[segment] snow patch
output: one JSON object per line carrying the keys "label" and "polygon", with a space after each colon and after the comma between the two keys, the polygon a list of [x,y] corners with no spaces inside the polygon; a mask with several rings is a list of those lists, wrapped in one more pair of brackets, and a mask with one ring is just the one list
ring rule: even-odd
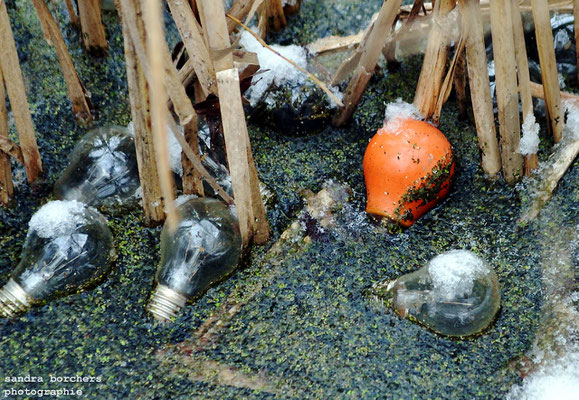
{"label": "snow patch", "polygon": [[525,378],[522,385],[513,387],[507,396],[507,400],[572,400],[579,399],[579,352],[572,352],[565,355],[559,359],[545,365],[535,372]]}
{"label": "snow patch", "polygon": [[397,131],[402,121],[407,119],[411,119],[422,120],[423,118],[417,108],[412,104],[404,102],[400,97],[394,102],[390,103],[386,105],[384,124],[384,126],[388,126],[390,131]]}
{"label": "snow patch", "polygon": [[428,264],[428,271],[433,284],[433,292],[434,296],[443,301],[450,301],[470,295],[473,289],[475,280],[488,274],[489,270],[485,263],[480,257],[468,250],[452,250],[434,257]]}
{"label": "snow patch", "polygon": [[521,140],[520,139],[519,152],[523,155],[537,154],[538,150],[540,141],[539,136],[539,125],[540,124],[536,123],[535,116],[530,112],[526,117],[522,126],[522,132],[523,134]]}
{"label": "snow patch", "polygon": [[71,233],[77,226],[85,223],[87,219],[83,216],[86,207],[84,203],[79,202],[75,200],[69,201],[64,201],[58,200],[49,202],[39,209],[32,217],[29,222],[29,229],[28,236],[33,230],[40,238],[49,238],[61,236]]}
{"label": "snow patch", "polygon": [[[259,61],[261,70],[268,70],[253,77],[253,83],[246,93],[246,95],[252,106],[255,106],[263,96],[269,87],[273,84],[280,85],[286,83],[291,83],[297,86],[303,85],[306,81],[305,75],[292,65],[268,49],[264,47],[249,33],[245,31],[241,33],[240,42],[241,46],[247,50],[256,53]],[[307,69],[307,54],[305,48],[295,45],[284,46],[276,45],[270,45],[273,49],[294,62],[302,68]]]}

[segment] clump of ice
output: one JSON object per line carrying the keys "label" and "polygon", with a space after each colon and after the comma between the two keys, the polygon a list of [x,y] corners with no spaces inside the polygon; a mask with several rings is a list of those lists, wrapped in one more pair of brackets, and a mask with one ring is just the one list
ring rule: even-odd
{"label": "clump of ice", "polygon": [[[249,33],[245,31],[241,33],[240,44],[248,51],[255,52],[259,60],[260,70],[268,70],[254,77],[252,86],[247,90],[246,95],[252,106],[255,106],[260,100],[269,87],[273,84],[279,85],[290,82],[294,85],[298,86],[303,85],[306,81],[305,75],[292,65],[268,49],[264,47]],[[272,48],[304,69],[307,67],[307,56],[305,48],[295,45],[284,46],[276,45],[271,45]]]}
{"label": "clump of ice", "polygon": [[404,102],[400,97],[394,102],[390,103],[386,105],[384,124],[384,126],[388,126],[390,131],[396,131],[400,125],[403,120],[409,119],[413,119],[422,120],[423,118],[417,108],[412,104]]}
{"label": "clump of ice", "polygon": [[[177,140],[169,124],[166,127],[167,140],[170,166],[173,172],[181,176],[183,175],[183,171],[182,167],[181,158],[182,147]],[[180,134],[183,134],[183,128],[179,126]]]}
{"label": "clump of ice", "polygon": [[529,113],[525,118],[524,122],[522,125],[522,132],[523,134],[521,140],[520,139],[519,152],[524,155],[536,154],[538,150],[540,141],[539,136],[539,125],[536,121],[533,113]]}
{"label": "clump of ice", "polygon": [[572,352],[565,355],[559,359],[542,367],[532,374],[525,378],[521,386],[514,386],[511,391],[507,396],[507,400],[572,400],[579,399],[579,352]]}
{"label": "clump of ice", "polygon": [[468,250],[452,250],[434,257],[428,264],[428,271],[433,284],[433,293],[439,300],[450,301],[470,295],[473,289],[475,280],[486,275],[489,271],[485,263],[480,257]]}
{"label": "clump of ice", "polygon": [[77,226],[86,222],[84,215],[86,205],[75,200],[69,201],[62,201],[58,200],[49,202],[39,209],[32,217],[29,222],[29,235],[33,230],[40,238],[49,238],[61,236],[69,233],[74,230]]}
{"label": "clump of ice", "polygon": [[564,135],[573,140],[579,139],[579,107],[576,101],[569,100],[563,101],[563,106],[567,115],[566,123],[564,129]]}

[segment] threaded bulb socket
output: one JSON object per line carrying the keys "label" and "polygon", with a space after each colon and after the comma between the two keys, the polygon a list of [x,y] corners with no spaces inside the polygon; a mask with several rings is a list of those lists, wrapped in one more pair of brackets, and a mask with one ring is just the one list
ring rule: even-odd
{"label": "threaded bulb socket", "polygon": [[157,320],[161,322],[166,322],[173,321],[177,315],[184,306],[187,300],[186,297],[165,285],[159,284],[155,289],[148,304],[147,309],[153,316]]}
{"label": "threaded bulb socket", "polygon": [[0,317],[11,318],[17,314],[25,311],[31,306],[32,298],[24,291],[20,285],[11,278],[1,290],[0,288]]}

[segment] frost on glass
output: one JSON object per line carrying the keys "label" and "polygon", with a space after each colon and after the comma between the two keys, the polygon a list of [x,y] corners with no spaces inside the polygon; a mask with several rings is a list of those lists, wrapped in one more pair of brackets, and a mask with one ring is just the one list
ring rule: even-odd
{"label": "frost on glass", "polygon": [[64,296],[95,285],[109,272],[114,255],[112,235],[104,217],[95,209],[75,201],[54,201],[46,204],[31,218],[20,261],[13,273],[9,282],[0,292],[0,315],[9,316],[25,310],[30,305],[54,298]]}
{"label": "frost on glass", "polygon": [[114,213],[136,203],[140,186],[134,140],[129,129],[118,126],[110,126],[97,129],[90,132],[79,141],[73,150],[69,164],[54,187],[57,198],[65,200],[76,200],[95,207],[104,209],[108,212]]}
{"label": "frost on glass", "polygon": [[443,335],[452,336],[469,336],[484,330],[493,320],[500,306],[500,288],[496,274],[490,265],[472,252],[464,250],[453,250],[437,256],[420,269],[391,281],[377,284],[371,289],[374,295],[388,304],[403,318],[407,317]]}

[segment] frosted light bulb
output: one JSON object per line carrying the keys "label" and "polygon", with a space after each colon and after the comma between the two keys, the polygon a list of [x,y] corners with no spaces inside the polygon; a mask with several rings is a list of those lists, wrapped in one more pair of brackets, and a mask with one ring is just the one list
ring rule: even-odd
{"label": "frosted light bulb", "polygon": [[466,336],[474,334],[486,328],[493,320],[500,306],[500,289],[497,277],[493,269],[481,258],[468,250],[452,250],[435,257],[419,270],[405,275],[393,281],[377,284],[372,290],[376,296],[387,301],[400,316],[410,318],[443,335],[452,336]]}
{"label": "frosted light bulb", "polygon": [[70,162],[55,186],[54,190],[57,198],[64,200],[76,200],[98,208],[103,207],[112,212],[128,202],[136,199],[137,190],[140,186],[134,140],[130,130],[119,126],[110,126],[93,130],[83,137],[77,144],[72,153]]}
{"label": "frosted light bulb", "polygon": [[235,269],[241,256],[241,239],[237,219],[225,203],[212,198],[197,198],[187,200],[177,207],[181,219],[175,232],[171,233],[166,225],[161,232],[161,261],[156,276],[156,287],[147,308],[158,321],[171,321],[186,303],[187,299],[198,297],[206,291],[210,285],[222,279]]}
{"label": "frosted light bulb", "polygon": [[26,237],[20,261],[7,284],[0,291],[0,316],[9,317],[24,311],[33,305],[53,298],[65,296],[94,285],[110,270],[114,255],[112,235],[104,217],[96,210],[76,201],[53,201],[46,204],[33,215],[29,223],[29,230]]}

